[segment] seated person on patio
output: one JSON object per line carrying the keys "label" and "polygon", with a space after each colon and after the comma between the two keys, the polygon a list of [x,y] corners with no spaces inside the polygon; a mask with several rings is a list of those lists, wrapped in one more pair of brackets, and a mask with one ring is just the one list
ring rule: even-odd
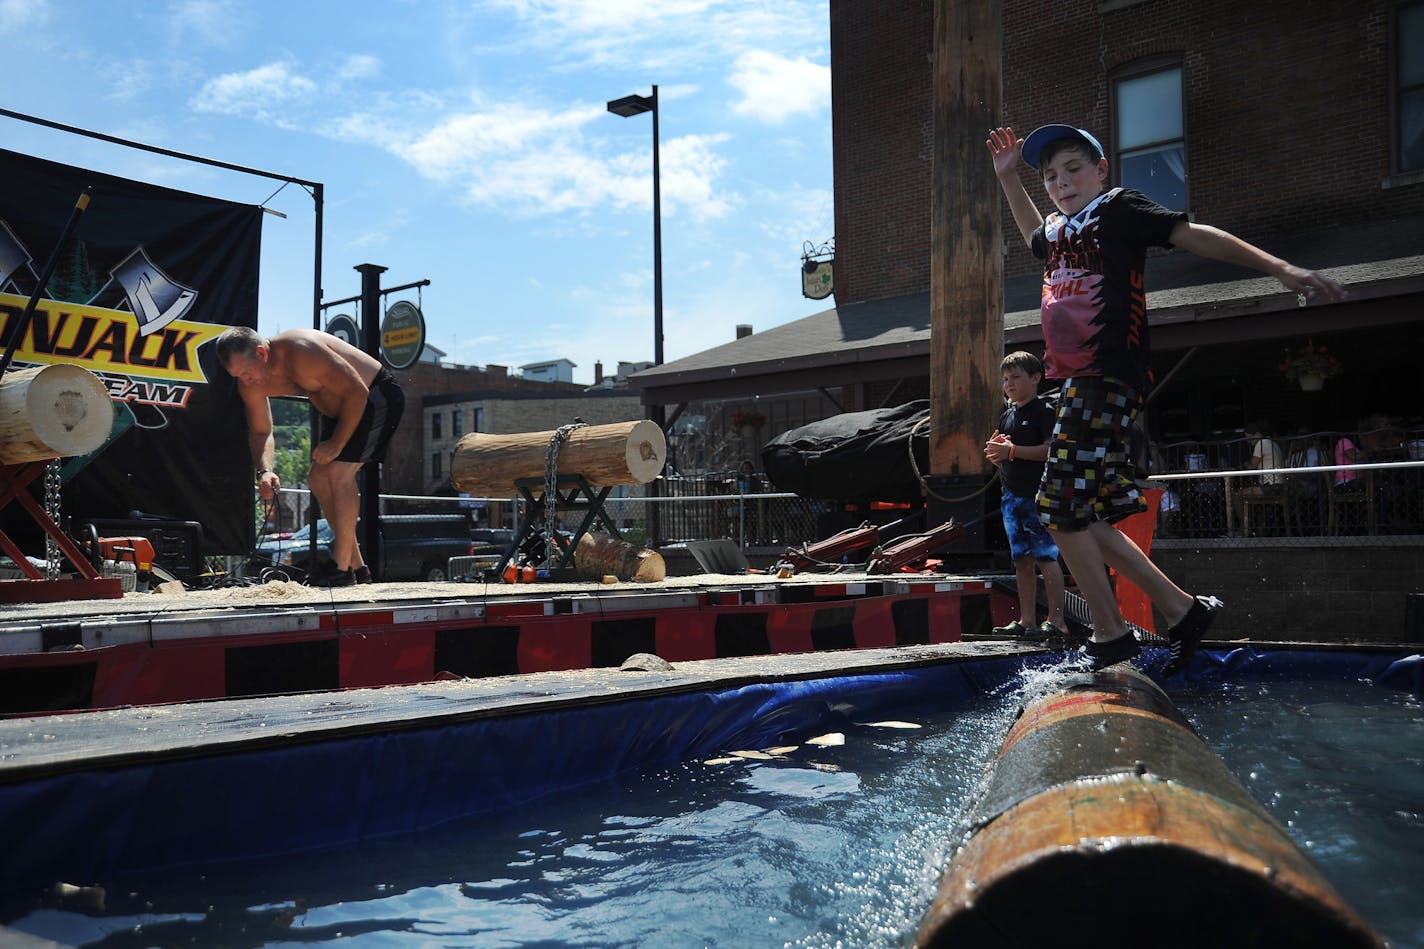
{"label": "seated person on patio", "polygon": [[[1362,460],[1362,454],[1352,439],[1347,435],[1341,435],[1334,445],[1334,465],[1356,464]],[[1359,491],[1363,489],[1363,483],[1360,472],[1356,470],[1338,470],[1334,474],[1335,491]]]}
{"label": "seated person on patio", "polygon": [[[1285,457],[1278,444],[1263,433],[1269,425],[1258,421],[1247,423],[1245,435],[1254,441],[1248,467],[1252,469],[1274,469],[1283,467]],[[1283,475],[1277,473],[1262,475],[1258,483],[1243,485],[1235,494],[1234,500],[1238,521],[1242,518],[1244,505],[1248,499],[1277,495],[1282,492]]]}

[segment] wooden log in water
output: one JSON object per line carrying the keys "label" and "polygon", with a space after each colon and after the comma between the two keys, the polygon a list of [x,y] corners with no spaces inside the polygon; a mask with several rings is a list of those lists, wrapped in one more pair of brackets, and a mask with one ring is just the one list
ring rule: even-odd
{"label": "wooden log in water", "polygon": [[659,582],[666,578],[665,559],[655,551],[623,541],[608,534],[596,533],[585,533],[580,538],[575,551],[575,570],[580,576],[595,578],[611,575],[622,581]]}
{"label": "wooden log in water", "polygon": [[57,363],[6,372],[0,382],[0,463],[15,464],[88,454],[102,446],[109,435],[113,424],[113,405],[106,388],[97,375],[81,367]]}
{"label": "wooden log in water", "polygon": [[[666,442],[662,430],[650,419],[581,427],[572,431],[559,449],[559,475],[582,475],[594,487],[642,484],[654,480],[662,470],[666,453]],[[512,495],[516,480],[545,477],[547,453],[554,431],[510,434],[470,433],[461,438],[452,452],[450,467],[452,484],[458,490],[477,497],[502,497]]]}
{"label": "wooden log in water", "polygon": [[968,835],[940,882],[938,896],[920,925],[917,947],[1099,945],[1383,947],[1383,943],[1213,752],[1201,741],[1165,694],[1146,676],[1123,664],[1028,702],[1008,734],[967,821]]}

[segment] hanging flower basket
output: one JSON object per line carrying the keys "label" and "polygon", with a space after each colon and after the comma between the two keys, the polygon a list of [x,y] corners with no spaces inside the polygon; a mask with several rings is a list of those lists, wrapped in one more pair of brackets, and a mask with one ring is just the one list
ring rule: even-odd
{"label": "hanging flower basket", "polygon": [[1299,383],[1303,391],[1319,391],[1326,380],[1340,374],[1342,367],[1340,361],[1323,346],[1317,345],[1312,341],[1308,341],[1305,345],[1294,350],[1286,349],[1279,367],[1284,377]]}
{"label": "hanging flower basket", "polygon": [[738,408],[732,412],[729,420],[732,427],[738,430],[745,435],[751,435],[765,424],[766,420],[765,416],[753,409],[744,409]]}

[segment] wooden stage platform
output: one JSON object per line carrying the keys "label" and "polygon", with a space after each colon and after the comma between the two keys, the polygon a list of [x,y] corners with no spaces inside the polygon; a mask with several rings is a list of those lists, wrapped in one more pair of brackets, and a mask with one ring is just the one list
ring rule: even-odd
{"label": "wooden stage platform", "polygon": [[17,715],[407,684],[591,668],[616,668],[632,655],[649,652],[671,662],[960,642],[1004,623],[1015,609],[1011,596],[983,577],[907,573],[879,575],[841,573],[790,577],[703,574],[650,584],[581,582],[514,584],[477,582],[381,583],[326,590],[285,582],[197,591],[125,594],[122,598],[0,606],[0,715]]}

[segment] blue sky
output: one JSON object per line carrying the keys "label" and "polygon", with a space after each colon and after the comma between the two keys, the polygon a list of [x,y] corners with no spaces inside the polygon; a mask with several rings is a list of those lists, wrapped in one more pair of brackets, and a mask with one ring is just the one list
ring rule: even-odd
{"label": "blue sky", "polygon": [[[802,297],[798,269],[804,242],[823,243],[833,237],[828,10],[825,0],[288,0],[186,0],[118,3],[111,0],[0,0],[0,35],[7,53],[0,107],[170,149],[321,182],[325,185],[323,289],[328,300],[359,293],[358,263],[384,264],[387,287],[429,278],[420,295],[430,342],[461,364],[514,366],[563,356],[575,362],[574,380],[591,383],[595,360],[611,373],[619,360],[650,360],[653,352],[651,115],[622,118],[606,112],[605,102],[659,85],[665,357],[670,361],[731,340],[740,322],[762,330],[831,306]],[[310,326],[314,203],[300,187],[281,183],[175,160],[0,117],[0,145],[9,149],[184,190],[271,207],[288,218],[264,217],[260,330]]]}

